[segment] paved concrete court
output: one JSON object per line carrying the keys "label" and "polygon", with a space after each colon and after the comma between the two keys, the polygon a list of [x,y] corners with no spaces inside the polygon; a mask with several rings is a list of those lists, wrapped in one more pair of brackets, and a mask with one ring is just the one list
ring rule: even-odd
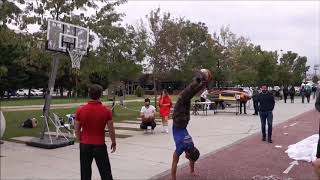
{"label": "paved concrete court", "polygon": [[[80,179],[79,155],[78,144],[62,148],[51,150],[40,149],[27,146],[22,144],[6,141],[1,147],[1,179]],[[138,133],[128,138],[117,139],[117,151],[113,154],[109,154],[113,173],[115,179],[146,179],[159,177],[158,175],[170,169],[172,154],[175,148],[171,134],[164,134],[160,133],[159,125],[154,135],[148,134]],[[248,115],[244,115],[226,114],[220,113],[213,115],[209,111],[208,116],[203,116],[201,112],[199,116],[192,116],[188,129],[201,153],[201,157],[205,157],[209,154],[260,131],[260,121],[258,116],[250,115],[254,112],[248,109]],[[295,104],[279,102],[277,102],[274,113],[274,125],[283,122],[310,110],[314,109],[314,100],[309,104],[301,104],[301,100],[297,99]],[[99,175],[95,163],[93,163],[93,179],[99,179]],[[181,165],[187,161],[182,157],[179,163]],[[108,137],[106,138],[107,144],[110,145]],[[313,128],[318,129],[318,127]]]}

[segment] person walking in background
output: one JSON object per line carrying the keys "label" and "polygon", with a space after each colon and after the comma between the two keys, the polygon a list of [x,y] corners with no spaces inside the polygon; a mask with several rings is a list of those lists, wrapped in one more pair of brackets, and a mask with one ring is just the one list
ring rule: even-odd
{"label": "person walking in background", "polygon": [[305,96],[306,94],[305,88],[303,85],[300,90],[300,95],[302,99],[302,103],[304,103]]}
{"label": "person walking in background", "polygon": [[286,103],[289,92],[288,88],[286,85],[283,89],[283,91],[284,103]]}
{"label": "person walking in background", "polygon": [[208,93],[209,94],[207,89],[206,87],[202,93],[201,92],[200,99],[201,102],[206,102],[207,98]]}
{"label": "person walking in background", "polygon": [[124,101],[123,103],[124,99],[124,94],[121,86],[119,86],[119,89],[117,93],[118,97],[119,97],[120,105],[124,106]]}
{"label": "person walking in background", "polygon": [[310,97],[312,92],[312,88],[310,86],[306,86],[305,93],[307,100],[308,103],[310,103]]}
{"label": "person walking in background", "polygon": [[293,87],[292,85],[289,91],[290,99],[291,99],[291,103],[294,103],[295,91],[294,85]]}
{"label": "person walking in background", "polygon": [[283,99],[283,88],[282,86],[279,90],[280,101],[281,100]]}
{"label": "person walking in background", "polygon": [[[201,94],[200,97],[200,101],[203,102],[207,102],[208,101],[207,97],[209,93],[208,94],[207,86]],[[205,109],[206,107],[207,109],[206,104],[203,104],[202,107],[203,112]]]}
{"label": "person walking in background", "polygon": [[248,114],[246,112],[246,104],[248,100],[245,94],[245,92],[241,92],[240,97],[240,114],[242,114],[242,108],[243,106],[243,110],[244,114]]}
{"label": "person walking in background", "polygon": [[254,114],[252,115],[258,115],[258,101],[257,100],[259,93],[257,89],[257,87],[256,89],[254,86],[252,95],[254,110]]}
{"label": "person walking in background", "polygon": [[160,115],[162,119],[163,129],[162,133],[163,132],[169,133],[168,124],[168,119],[170,115],[172,104],[171,98],[170,97],[166,89],[164,89],[161,94],[159,101],[159,103]]}
{"label": "person walking in background", "polygon": [[314,86],[312,86],[312,89],[313,99],[315,99],[317,90],[317,88],[314,84]]}
{"label": "person walking in background", "polygon": [[271,143],[272,143],[272,132],[273,114],[272,110],[273,111],[275,104],[274,96],[267,90],[267,85],[264,85],[261,87],[262,91],[258,97],[258,106],[260,117],[261,123],[262,137],[262,141],[266,141],[266,121],[268,125],[268,142]]}
{"label": "person walking in background", "polygon": [[80,141],[80,160],[81,180],[90,180],[92,175],[92,170],[91,165],[94,158],[100,174],[102,180],[113,180],[107,149],[105,142],[105,129],[106,125],[107,125],[111,142],[111,153],[116,152],[116,145],[115,132],[112,119],[112,111],[101,103],[100,98],[102,94],[103,89],[100,85],[94,84],[89,89],[89,97],[92,99],[86,105],[78,109],[76,113],[75,131],[77,139]]}

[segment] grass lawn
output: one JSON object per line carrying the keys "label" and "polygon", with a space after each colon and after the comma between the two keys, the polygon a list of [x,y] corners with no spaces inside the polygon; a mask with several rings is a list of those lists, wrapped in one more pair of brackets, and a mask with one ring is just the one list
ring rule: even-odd
{"label": "grass lawn", "polygon": [[[26,98],[20,98],[2,99],[0,102],[1,103],[0,105],[3,106],[16,106],[35,105],[43,105],[45,99],[40,97],[31,97],[30,99]],[[78,103],[82,103],[86,102],[90,100],[89,98],[77,98],[77,100],[74,98],[67,98],[53,97],[52,102],[52,104],[59,104]],[[134,95],[129,95],[125,97],[125,100],[132,100],[139,99],[143,99],[142,97],[138,97]],[[104,97],[101,99],[103,102],[107,102],[108,101],[108,97]],[[118,97],[116,97],[116,100],[118,100]]]}
{"label": "grass lawn", "polygon": [[[6,128],[5,133],[3,139],[9,139],[13,137],[26,136],[35,136],[35,137],[39,136],[43,126],[42,122],[43,118],[39,117],[42,115],[42,111],[38,110],[40,111],[30,111],[8,112],[4,112],[4,114],[6,121]],[[136,120],[140,113],[140,110],[144,103],[142,102],[129,102],[125,104],[127,108],[117,105],[114,110],[113,119],[116,123],[117,122],[124,120]],[[28,129],[20,128],[19,125],[24,121],[29,118],[31,118],[34,117],[38,120],[38,125],[36,128],[32,129]],[[69,109],[55,109],[50,112],[52,112],[56,113],[59,117],[63,117],[66,121],[66,116],[64,115],[68,114],[75,113],[76,109],[77,108],[73,108]],[[55,131],[55,130],[51,124],[51,126],[50,131]]]}
{"label": "grass lawn", "polygon": [[[43,126],[42,122],[43,118],[41,118],[42,112],[40,109],[35,111],[30,111],[8,112],[3,112],[6,120],[6,128],[5,133],[3,139],[9,139],[13,137],[26,136],[32,136],[36,137],[39,136]],[[144,103],[145,102],[126,102],[125,104],[127,108],[125,108],[119,105],[116,105],[113,116],[113,121],[118,122],[124,120],[137,120],[137,118],[140,114],[140,110]],[[38,120],[38,126],[33,129],[25,129],[19,127],[21,123],[27,119],[34,117]],[[56,113],[59,117],[63,117],[66,121],[66,114],[71,114],[76,112],[76,108],[71,108],[69,109],[54,109],[50,112]],[[39,102],[44,99],[22,99],[20,100],[12,101],[11,104],[17,104],[19,103],[24,104],[30,104],[35,102]],[[54,102],[58,102],[63,103],[72,101],[72,99],[55,99]],[[150,98],[154,106],[153,96],[145,96]],[[80,100],[84,102],[88,101],[88,99],[78,99],[78,103]],[[177,98],[177,96],[171,96],[172,100],[175,101]],[[55,131],[55,128],[51,125],[51,131]],[[199,97],[194,97],[193,101]],[[158,114],[157,113],[157,118],[160,118]],[[9,102],[11,101],[6,101]]]}
{"label": "grass lawn", "polygon": [[[27,98],[20,98],[2,99],[0,102],[0,106],[17,106],[36,105],[43,105],[44,103],[44,98],[38,97],[33,97],[29,99]],[[77,100],[74,98],[66,98],[54,97],[52,100],[52,104],[59,104],[78,103],[84,103],[90,100],[89,98],[77,98]],[[125,100],[142,100],[147,97],[151,99],[151,100],[155,99],[153,95],[147,95],[144,97],[138,97],[134,95],[129,95],[125,97]],[[107,97],[103,97],[101,100],[104,102],[110,102]],[[171,96],[172,101],[176,101],[177,100],[177,96],[175,95],[176,96]],[[116,97],[116,101],[120,100],[118,99],[120,98]]]}

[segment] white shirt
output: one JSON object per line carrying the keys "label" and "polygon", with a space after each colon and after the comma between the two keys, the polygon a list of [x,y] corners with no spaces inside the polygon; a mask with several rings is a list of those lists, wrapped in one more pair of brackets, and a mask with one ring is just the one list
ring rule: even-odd
{"label": "white shirt", "polygon": [[209,95],[208,90],[206,90],[199,96],[205,99],[207,99],[207,97],[208,93]]}
{"label": "white shirt", "polygon": [[140,112],[143,113],[146,118],[149,117],[154,116],[154,115],[156,112],[156,110],[154,106],[151,105],[150,104],[148,108],[145,106],[142,107]]}

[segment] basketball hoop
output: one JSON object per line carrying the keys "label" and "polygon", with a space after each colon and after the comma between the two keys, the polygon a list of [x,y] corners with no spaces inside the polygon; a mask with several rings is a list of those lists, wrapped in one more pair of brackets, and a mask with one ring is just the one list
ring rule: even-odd
{"label": "basketball hoop", "polygon": [[50,19],[48,19],[47,40],[46,45],[46,49],[52,51],[66,53],[68,53],[71,59],[72,64],[72,68],[80,69],[80,64],[83,56],[88,54],[89,36],[89,29],[87,28],[59,21]]}
{"label": "basketball hoop", "polygon": [[71,59],[72,64],[72,68],[80,69],[81,62],[83,55],[85,55],[86,52],[78,48],[74,48],[76,49],[67,49],[67,51]]}

